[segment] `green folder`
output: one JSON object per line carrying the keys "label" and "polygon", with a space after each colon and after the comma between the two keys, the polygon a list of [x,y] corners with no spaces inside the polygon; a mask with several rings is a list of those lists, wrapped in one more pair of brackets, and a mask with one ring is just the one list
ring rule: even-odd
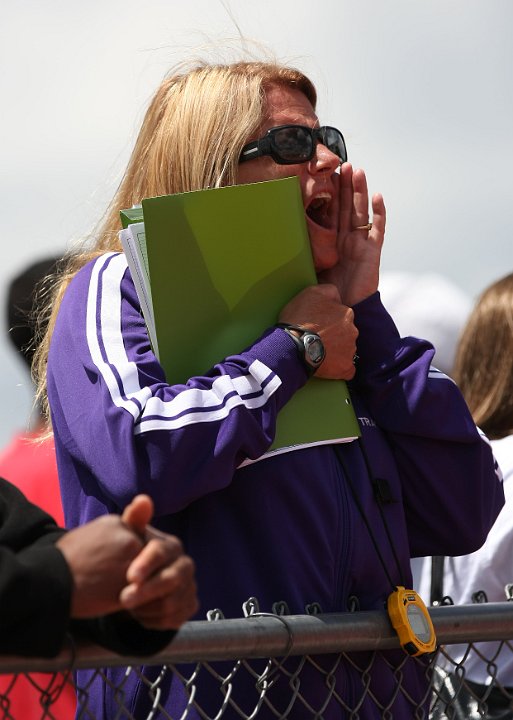
{"label": "green folder", "polygon": [[[157,353],[170,384],[183,383],[192,376],[201,375],[231,354],[239,354],[277,321],[280,309],[302,289],[317,282],[311,254],[298,177],[144,199],[141,207],[121,212],[125,239],[137,222],[143,218],[144,224],[132,235],[139,261],[139,275],[152,282],[145,301],[153,307]],[[320,443],[355,438],[360,433],[345,381],[324,380],[313,377],[295,394],[278,414],[276,435],[271,450],[279,451],[295,445]],[[133,248],[127,256],[133,274]]]}

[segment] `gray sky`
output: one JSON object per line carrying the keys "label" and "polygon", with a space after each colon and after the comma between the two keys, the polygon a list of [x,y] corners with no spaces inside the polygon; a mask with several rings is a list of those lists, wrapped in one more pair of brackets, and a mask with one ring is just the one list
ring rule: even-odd
{"label": "gray sky", "polygon": [[[509,176],[513,161],[513,3],[506,0],[318,0],[315,4],[301,0],[190,0],[186,3],[173,0],[21,0],[3,4],[0,31],[0,159],[3,241],[0,282],[3,289],[9,277],[37,257],[57,253],[91,230],[119,182],[148,100],[167,70],[201,45],[236,37],[235,20],[244,35],[267,45],[280,57],[307,72],[318,86],[320,120],[343,129],[352,163],[366,170],[371,191],[383,192],[388,214],[383,270],[441,273],[473,297],[488,283],[513,269],[513,248],[506,221],[513,193]],[[24,369],[5,341],[0,340],[1,379],[0,445],[6,441],[14,429],[27,424],[32,387]]]}

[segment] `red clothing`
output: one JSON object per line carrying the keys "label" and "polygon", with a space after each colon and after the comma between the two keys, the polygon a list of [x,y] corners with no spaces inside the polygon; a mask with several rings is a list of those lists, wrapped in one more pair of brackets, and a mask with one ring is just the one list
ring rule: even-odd
{"label": "red clothing", "polygon": [[40,507],[53,517],[59,526],[64,527],[64,521],[57,470],[53,437],[43,441],[38,440],[40,434],[36,432],[17,433],[11,441],[0,453],[0,476],[7,479],[22,491],[29,500]]}
{"label": "red clothing", "polygon": [[[64,521],[53,439],[38,441],[39,433],[17,433],[8,445],[0,453],[0,476],[9,480],[21,490],[31,502],[38,505],[54,518],[62,528]],[[9,703],[9,711],[13,717],[25,720],[37,720],[42,717],[41,694],[37,687],[47,689],[50,684],[52,688],[59,688],[63,678],[60,674],[52,680],[52,676],[38,673],[32,673],[29,680],[23,675],[13,676],[4,674],[0,678],[0,695],[5,693]],[[55,703],[52,703],[50,713],[57,720],[72,720],[75,716],[76,697],[73,687],[67,683]]]}

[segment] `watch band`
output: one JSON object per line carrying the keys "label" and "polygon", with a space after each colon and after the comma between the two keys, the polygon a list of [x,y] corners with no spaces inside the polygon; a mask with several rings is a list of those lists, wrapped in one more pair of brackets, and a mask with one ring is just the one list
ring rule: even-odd
{"label": "watch band", "polygon": [[[318,334],[303,327],[297,325],[286,323],[277,323],[276,326],[285,330],[295,343],[299,355],[302,360],[307,371],[311,376],[320,367],[325,357],[325,349],[322,340]],[[299,337],[294,333],[299,332]]]}

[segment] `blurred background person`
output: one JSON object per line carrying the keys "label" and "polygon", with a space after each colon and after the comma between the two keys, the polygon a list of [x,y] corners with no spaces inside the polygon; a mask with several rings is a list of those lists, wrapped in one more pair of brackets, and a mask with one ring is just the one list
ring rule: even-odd
{"label": "blurred background person", "polygon": [[[65,525],[61,500],[53,438],[39,439],[44,430],[39,408],[35,405],[31,417],[27,417],[26,427],[19,429],[0,452],[0,477],[6,478],[23,492],[30,501],[43,509],[56,520],[59,526]],[[44,279],[57,268],[58,257],[46,257],[33,262],[21,269],[8,283],[5,298],[5,319],[7,334],[11,344],[29,374],[35,345],[36,325],[35,321],[38,305],[38,299],[44,297]],[[32,674],[30,680],[21,674],[15,679],[11,674],[0,677],[0,692],[5,692],[14,683],[8,694],[9,711],[14,717],[30,720],[42,717],[41,694],[36,686],[47,687],[50,676]],[[72,686],[64,682],[62,676],[58,676],[53,684],[55,693],[62,686],[59,698],[52,706],[52,716],[59,720],[67,720],[74,717],[76,701],[75,693]]]}
{"label": "blurred background person", "polygon": [[[513,583],[513,441],[513,272],[492,284],[481,294],[462,333],[457,349],[453,376],[464,396],[476,423],[490,439],[494,453],[503,474],[506,502],[481,549],[468,555],[443,558],[443,585],[432,595],[431,562],[425,561],[419,591],[427,603],[430,598],[449,596],[455,604],[465,604],[479,601],[502,602],[506,600],[506,586]],[[482,697],[492,681],[490,662],[497,667],[496,683],[505,686],[513,699],[513,656],[510,646],[495,642],[476,643],[464,661],[465,681],[478,697]],[[509,699],[495,686],[486,700],[489,711],[488,718],[513,718],[513,700]],[[448,645],[447,652],[455,662],[462,661],[469,647],[465,645]]]}
{"label": "blurred background person", "polygon": [[[54,518],[61,527],[64,523],[53,438],[49,437],[41,441],[44,429],[38,405],[34,405],[32,416],[28,418],[26,427],[19,429],[12,437],[8,445],[0,451],[0,476],[4,477],[19,488],[31,502],[38,505]],[[47,257],[38,260],[25,267],[11,279],[7,287],[5,303],[5,319],[8,336],[16,352],[30,374],[36,339],[36,316],[45,291],[45,279],[57,268],[58,257]]]}
{"label": "blurred background person", "polygon": [[461,288],[442,274],[434,272],[423,273],[392,271],[380,273],[379,289],[383,303],[392,316],[401,336],[413,336],[427,339],[434,345],[436,352],[432,364],[446,374],[452,376],[455,356],[458,339],[472,308],[472,297]]}

